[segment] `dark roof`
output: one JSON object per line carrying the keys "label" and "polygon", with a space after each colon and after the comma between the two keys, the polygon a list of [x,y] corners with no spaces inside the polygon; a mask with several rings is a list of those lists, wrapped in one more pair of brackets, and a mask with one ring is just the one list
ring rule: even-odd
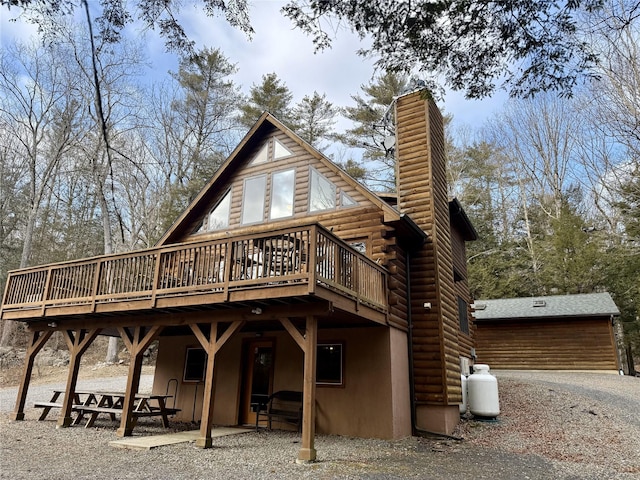
{"label": "dark roof", "polygon": [[528,319],[555,317],[586,317],[619,315],[620,313],[610,294],[603,293],[564,295],[488,300],[476,300],[474,305],[475,311],[475,317],[477,321],[492,320]]}

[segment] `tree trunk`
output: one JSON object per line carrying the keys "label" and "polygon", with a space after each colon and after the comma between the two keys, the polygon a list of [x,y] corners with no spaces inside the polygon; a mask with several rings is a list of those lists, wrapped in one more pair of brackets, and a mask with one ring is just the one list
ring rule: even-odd
{"label": "tree trunk", "polygon": [[105,362],[109,364],[118,363],[118,337],[109,337],[107,352]]}
{"label": "tree trunk", "polygon": [[[26,228],[20,264],[20,268],[24,268],[28,266],[32,248],[35,225],[37,214],[37,208],[32,208],[30,212]],[[2,335],[0,339],[0,346],[8,346],[13,342],[18,323],[14,321],[4,321],[2,328]]]}

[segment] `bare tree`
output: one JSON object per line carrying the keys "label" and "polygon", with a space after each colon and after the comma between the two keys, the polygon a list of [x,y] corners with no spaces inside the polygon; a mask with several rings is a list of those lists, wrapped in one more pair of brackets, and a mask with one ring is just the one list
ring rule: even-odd
{"label": "bare tree", "polygon": [[151,153],[162,170],[165,180],[161,223],[165,229],[170,225],[218,168],[224,159],[231,151],[236,135],[235,113],[240,97],[238,89],[229,77],[237,70],[218,49],[204,49],[192,58],[183,60],[178,71],[172,74],[175,83],[171,85],[164,84],[156,87],[150,103],[150,134]]}
{"label": "bare tree", "polygon": [[[91,27],[88,31],[61,25],[64,40],[73,53],[75,71],[82,80],[83,87],[80,91],[83,105],[95,107],[88,108],[87,123],[84,127],[86,134],[78,144],[90,169],[95,194],[101,214],[105,254],[116,253],[118,244],[126,244],[125,224],[117,198],[118,190],[115,172],[120,168],[129,171],[137,169],[137,162],[127,154],[122,136],[128,130],[138,126],[136,85],[133,79],[139,74],[143,59],[139,47],[128,42],[121,42],[116,45],[96,44],[91,34]],[[117,359],[117,337],[111,337],[105,362],[114,363]],[[120,235],[117,240],[114,234],[114,227]],[[91,19],[86,15],[90,26]]]}
{"label": "bare tree", "polygon": [[576,139],[579,129],[572,109],[567,100],[544,94],[530,100],[511,101],[496,123],[498,130],[496,138],[503,150],[508,153],[527,180],[521,186],[527,189],[526,196],[535,200],[550,218],[559,218],[561,213],[564,191],[575,178],[572,171],[573,161],[576,155]]}
{"label": "bare tree", "polygon": [[[63,156],[73,143],[73,124],[79,108],[71,94],[76,85],[76,79],[67,75],[56,66],[61,54],[55,45],[38,47],[33,44],[29,46],[16,45],[7,49],[0,60],[0,113],[3,119],[3,134],[13,138],[15,147],[14,153],[20,157],[28,179],[25,183],[28,206],[20,263],[20,267],[28,267],[31,257],[35,229],[43,201]],[[12,323],[6,321],[0,344],[7,345],[11,339],[14,327]]]}

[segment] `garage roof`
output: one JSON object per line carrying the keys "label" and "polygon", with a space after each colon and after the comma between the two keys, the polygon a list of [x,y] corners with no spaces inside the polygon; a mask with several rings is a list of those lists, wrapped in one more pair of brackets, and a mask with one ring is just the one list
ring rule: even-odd
{"label": "garage roof", "polygon": [[524,319],[529,318],[605,316],[621,314],[609,293],[603,293],[547,296],[488,300],[476,300],[474,305],[475,311],[476,321],[489,320]]}

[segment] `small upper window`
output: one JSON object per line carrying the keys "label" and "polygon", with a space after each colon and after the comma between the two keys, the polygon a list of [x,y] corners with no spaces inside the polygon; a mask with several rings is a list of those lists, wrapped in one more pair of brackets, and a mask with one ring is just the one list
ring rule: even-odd
{"label": "small upper window", "polygon": [[262,175],[246,179],[244,183],[242,214],[242,224],[248,224],[262,222],[264,219],[265,199],[266,189],[266,175]]}
{"label": "small upper window", "polygon": [[272,188],[270,211],[270,218],[273,219],[288,217],[293,215],[293,210],[295,187],[295,170],[294,169],[273,173],[271,190]]}
{"label": "small upper window", "polygon": [[230,207],[231,191],[229,190],[222,199],[210,213],[208,219],[207,230],[217,230],[229,227],[229,219]]}
{"label": "small upper window", "polygon": [[256,165],[267,162],[268,160],[268,142],[267,142],[256,155],[250,163],[249,165]]}
{"label": "small upper window", "polygon": [[357,205],[357,202],[346,193],[345,192],[341,192],[341,206],[344,207],[348,207]]}
{"label": "small upper window", "polygon": [[311,177],[309,199],[309,211],[313,212],[318,211],[333,209],[336,207],[336,186],[330,181],[314,169],[311,169]]}
{"label": "small upper window", "polygon": [[293,155],[293,153],[279,141],[276,139],[274,139],[274,155],[273,153],[274,160],[277,160],[288,157]]}

